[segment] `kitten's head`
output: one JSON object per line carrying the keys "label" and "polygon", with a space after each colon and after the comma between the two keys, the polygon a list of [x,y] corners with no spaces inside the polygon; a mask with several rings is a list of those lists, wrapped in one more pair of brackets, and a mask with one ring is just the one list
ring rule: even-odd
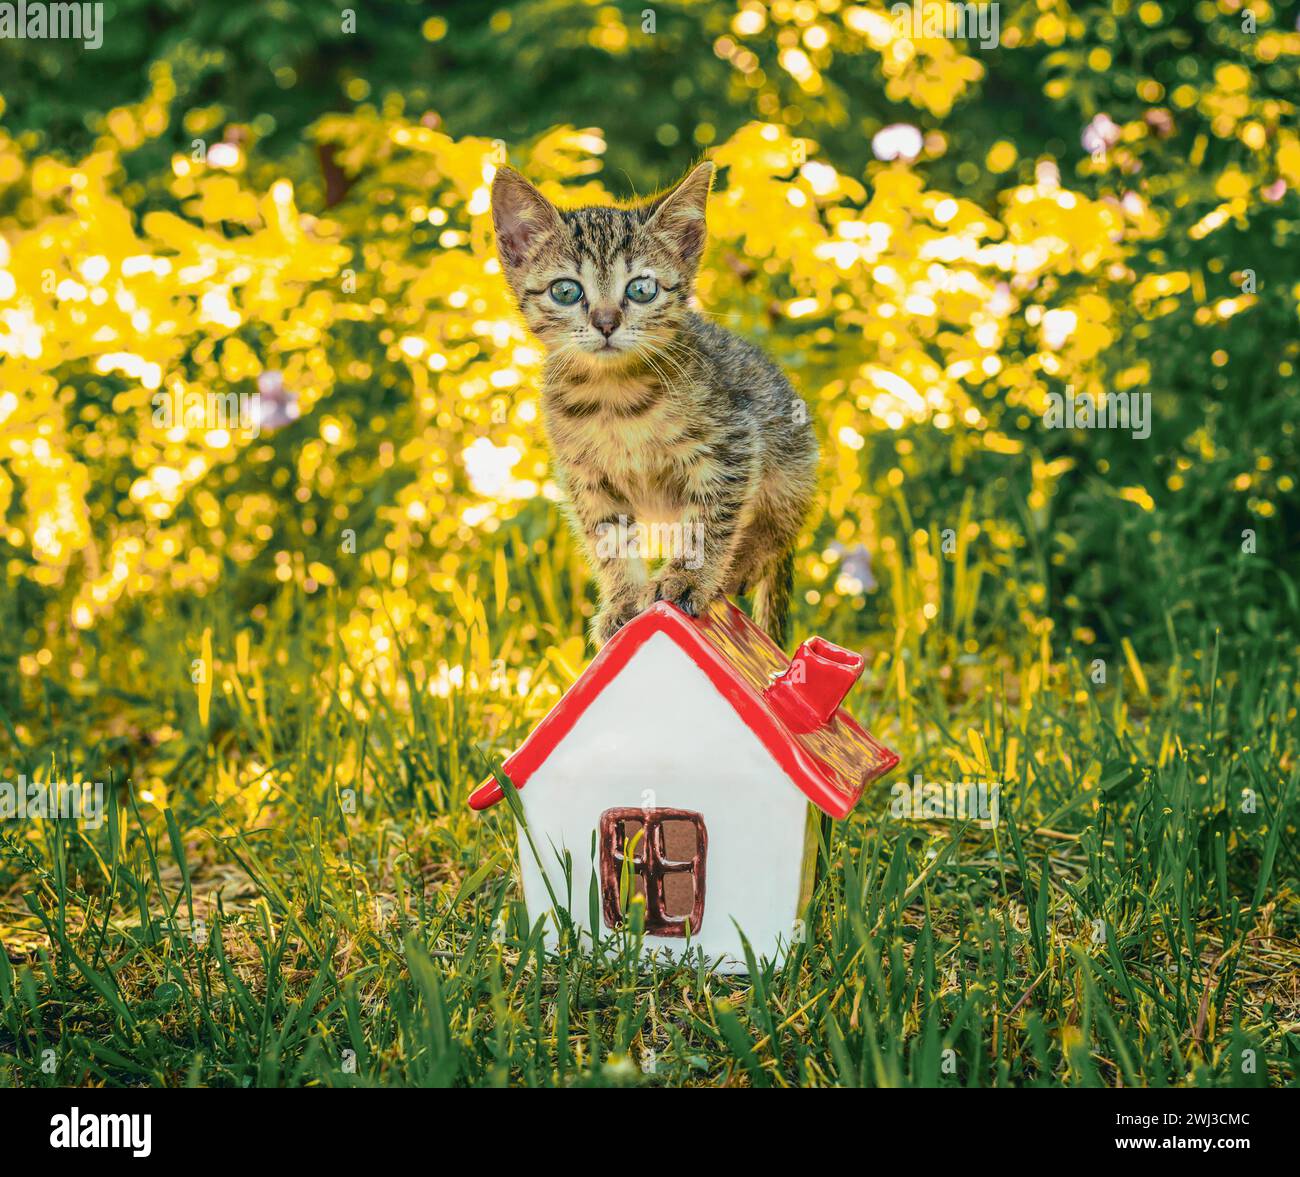
{"label": "kitten's head", "polygon": [[669,193],[629,208],[594,206],[561,212],[514,169],[501,168],[492,186],[492,210],[498,250],[503,270],[527,323],[552,353],[562,353],[587,363],[623,363],[668,344],[686,312],[706,234],[705,208],[714,166],[703,162]]}

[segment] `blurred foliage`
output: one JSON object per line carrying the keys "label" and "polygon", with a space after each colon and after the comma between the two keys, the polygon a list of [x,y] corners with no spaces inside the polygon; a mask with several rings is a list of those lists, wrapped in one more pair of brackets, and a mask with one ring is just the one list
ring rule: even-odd
{"label": "blurred foliage", "polygon": [[[824,437],[826,492],[810,525],[796,575],[806,613],[893,634],[896,650],[934,637],[966,657],[1007,633],[1062,631],[1083,647],[1155,642],[1190,620],[1269,638],[1295,623],[1296,471],[1300,178],[1295,11],[1266,3],[1003,3],[999,47],[903,34],[886,7],[811,0],[740,3],[367,5],[348,34],[335,7],[313,3],[190,5],[111,2],[101,51],[55,42],[1,42],[0,184],[0,554],[8,569],[1,652],[30,680],[54,661],[83,681],[148,672],[128,638],[145,616],[199,616],[212,592],[258,626],[283,585],[334,595],[352,661],[340,689],[394,677],[387,627],[470,628],[487,665],[485,597],[516,613],[524,593],[545,595],[552,639],[572,638],[575,610],[590,610],[584,572],[555,519],[533,383],[541,356],[511,310],[491,249],[487,185],[506,158],[568,203],[651,189],[706,150],[721,166],[700,293],[704,308],[767,348],[790,371]],[[1151,393],[1152,433],[1044,429],[1049,394]],[[262,398],[259,431],[184,421],[182,408],[234,394]],[[554,556],[555,584],[500,587],[543,552]],[[160,420],[159,395],[183,417]]]}

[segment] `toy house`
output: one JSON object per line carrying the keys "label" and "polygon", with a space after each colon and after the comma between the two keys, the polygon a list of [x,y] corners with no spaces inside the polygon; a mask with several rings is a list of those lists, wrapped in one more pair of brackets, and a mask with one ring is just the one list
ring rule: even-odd
{"label": "toy house", "polygon": [[[589,928],[592,908],[607,931],[619,926],[634,892],[644,898],[646,953],[672,960],[698,950],[720,972],[745,972],[741,930],[757,956],[778,960],[797,935],[797,922],[812,892],[820,815],[841,819],[850,813],[866,785],[892,769],[898,761],[839,705],[864,668],[861,656],[815,636],[804,642],[791,660],[738,608],[725,600],[697,619],[666,603],[657,603],[618,632],[502,768],[516,789],[531,839],[520,829],[519,848],[525,903],[532,918],[552,908],[552,893],[578,927]],[[470,796],[470,806],[481,811],[502,800],[502,787],[491,777]],[[554,945],[558,926],[548,920],[548,942]]]}

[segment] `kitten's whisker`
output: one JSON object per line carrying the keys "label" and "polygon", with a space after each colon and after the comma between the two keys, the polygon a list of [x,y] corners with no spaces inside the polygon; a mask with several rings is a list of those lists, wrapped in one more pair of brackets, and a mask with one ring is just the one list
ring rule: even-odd
{"label": "kitten's whisker", "polygon": [[562,344],[548,355],[544,368],[544,374],[543,379],[545,384],[558,384],[563,382],[573,371],[577,367],[580,350],[568,343]]}
{"label": "kitten's whisker", "polygon": [[700,358],[694,350],[684,346],[675,340],[669,340],[663,348],[657,351],[656,355],[672,365],[685,378],[689,381],[692,377],[682,360],[690,361]]}
{"label": "kitten's whisker", "polygon": [[671,353],[664,351],[656,352],[656,358],[669,365],[674,372],[684,381],[688,384],[692,382],[692,378],[691,374],[685,366],[676,358]]}
{"label": "kitten's whisker", "polygon": [[680,390],[657,363],[653,352],[646,351],[640,356],[649,367],[661,384],[674,396],[680,395]]}
{"label": "kitten's whisker", "polygon": [[645,353],[645,358],[660,379],[676,394],[680,394],[681,390],[676,384],[668,380],[657,361],[662,361],[666,364],[680,377],[689,383],[691,379],[689,372],[671,355],[666,350],[649,347]]}

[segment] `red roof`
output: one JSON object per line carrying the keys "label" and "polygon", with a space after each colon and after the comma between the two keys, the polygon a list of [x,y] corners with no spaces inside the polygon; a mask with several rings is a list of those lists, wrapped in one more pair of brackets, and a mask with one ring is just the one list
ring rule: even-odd
{"label": "red roof", "polygon": [[[622,628],[610,639],[564,696],[504,764],[503,773],[521,790],[573,727],[588,706],[653,635],[664,632],[704,672],[808,799],[832,817],[843,818],[852,810],[867,784],[895,768],[899,757],[875,739],[838,705],[864,668],[861,656],[817,637],[803,643],[792,660],[734,604],[721,600],[705,615],[695,619],[666,602],[657,603]],[[469,804],[478,811],[502,800],[502,789],[491,777],[470,794]]]}

